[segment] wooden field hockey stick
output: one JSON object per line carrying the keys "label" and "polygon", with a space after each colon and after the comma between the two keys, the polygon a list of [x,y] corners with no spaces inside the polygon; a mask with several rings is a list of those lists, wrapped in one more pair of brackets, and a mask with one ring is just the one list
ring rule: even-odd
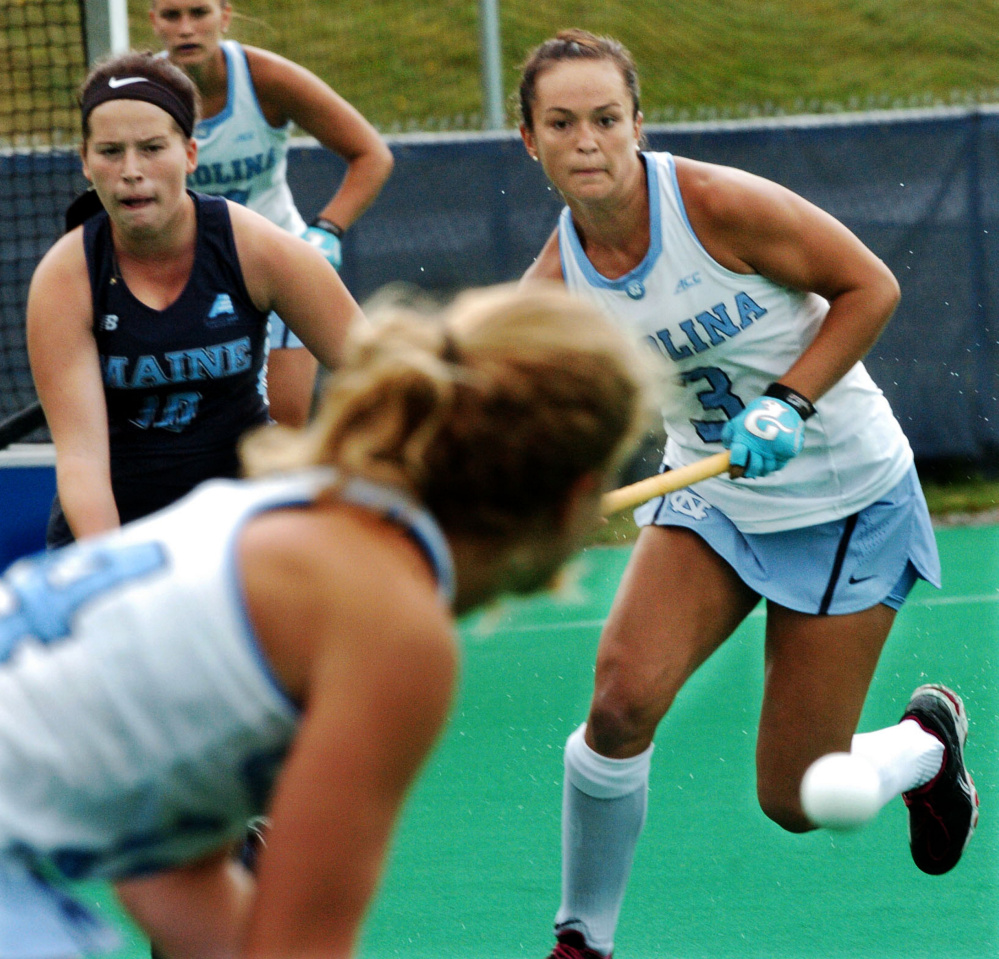
{"label": "wooden field hockey stick", "polygon": [[636,506],[653,498],[673,492],[700,481],[720,474],[729,468],[729,450],[706,457],[699,461],[646,478],[635,483],[609,492],[602,497],[601,506],[603,515],[608,516],[625,509]]}

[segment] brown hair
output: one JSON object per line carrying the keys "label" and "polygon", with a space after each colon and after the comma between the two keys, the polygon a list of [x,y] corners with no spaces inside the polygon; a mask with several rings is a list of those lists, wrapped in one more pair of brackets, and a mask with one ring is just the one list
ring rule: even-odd
{"label": "brown hair", "polygon": [[[216,0],[219,4],[220,9],[224,9],[232,6],[231,0]],[[157,0],[150,0],[149,5],[150,10],[155,10],[157,4]]]}
{"label": "brown hair", "polygon": [[355,330],[342,365],[333,377],[322,407],[313,423],[302,432],[270,427],[251,436],[242,449],[248,474],[323,464],[407,489],[433,513],[445,531],[494,536],[514,534],[540,519],[555,519],[573,484],[587,473],[612,468],[646,423],[645,376],[637,351],[596,307],[553,285],[522,290],[507,286],[467,292],[435,317],[398,309],[376,326]]}
{"label": "brown hair", "polygon": [[531,51],[522,66],[519,99],[522,122],[528,131],[534,131],[533,108],[536,97],[537,78],[547,69],[557,63],[569,60],[609,60],[618,66],[633,101],[633,117],[637,117],[640,110],[640,86],[636,66],[630,53],[618,40],[605,36],[598,36],[579,28],[571,28],[559,32],[556,36],[545,41]]}
{"label": "brown hair", "polygon": [[[104,100],[101,91],[109,86],[109,80],[116,77],[144,77],[163,92],[161,100],[142,97],[156,103],[170,114],[178,131],[187,139],[201,115],[201,99],[195,84],[185,73],[166,58],[147,51],[129,51],[104,59],[91,70],[79,88],[78,97],[82,112],[82,128],[84,144],[88,141],[90,134],[89,114],[94,105]],[[136,88],[122,87],[123,98],[134,93]],[[189,125],[191,129],[183,129]]]}

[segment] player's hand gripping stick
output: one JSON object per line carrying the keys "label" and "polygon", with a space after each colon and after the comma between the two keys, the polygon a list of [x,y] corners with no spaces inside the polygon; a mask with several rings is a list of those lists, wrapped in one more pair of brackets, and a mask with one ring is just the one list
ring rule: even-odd
{"label": "player's hand gripping stick", "polygon": [[731,473],[733,477],[759,478],[779,470],[802,450],[804,442],[804,421],[800,413],[788,403],[774,397],[765,395],[751,402],[741,413],[724,425],[721,439],[731,454]]}

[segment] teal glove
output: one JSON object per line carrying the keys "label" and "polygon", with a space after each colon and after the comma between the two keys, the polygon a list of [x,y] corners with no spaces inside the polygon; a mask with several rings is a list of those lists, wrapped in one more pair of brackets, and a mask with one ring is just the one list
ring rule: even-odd
{"label": "teal glove", "polygon": [[753,401],[737,416],[725,424],[722,431],[722,442],[731,451],[730,466],[741,467],[746,478],[763,477],[780,469],[802,450],[804,443],[804,420],[796,409],[782,400],[767,396],[762,396]]}
{"label": "teal glove", "polygon": [[338,272],[342,264],[342,244],[341,239],[344,229],[323,218],[317,218],[309,226],[303,235],[304,240],[319,250]]}

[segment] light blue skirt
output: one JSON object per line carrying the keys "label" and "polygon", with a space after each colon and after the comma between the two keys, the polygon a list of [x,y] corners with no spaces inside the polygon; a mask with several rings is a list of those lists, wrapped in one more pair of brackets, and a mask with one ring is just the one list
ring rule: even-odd
{"label": "light blue skirt", "polygon": [[761,534],[742,533],[724,513],[709,504],[692,489],[684,489],[641,505],[634,513],[637,525],[681,526],[697,532],[749,587],[765,598],[793,610],[813,614],[848,614],[882,604],[898,610],[918,578],[940,587],[940,565],[932,524],[914,467],[891,491],[859,512],[839,520],[791,530]]}
{"label": "light blue skirt", "polygon": [[121,939],[117,931],[95,915],[86,907],[51,885],[20,859],[0,858],[0,959],[74,959],[111,952],[122,947]]}

